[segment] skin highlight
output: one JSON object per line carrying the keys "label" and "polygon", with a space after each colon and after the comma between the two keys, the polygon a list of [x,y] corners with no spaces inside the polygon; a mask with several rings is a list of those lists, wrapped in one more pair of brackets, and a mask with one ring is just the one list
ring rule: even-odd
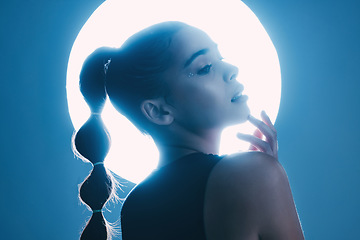
{"label": "skin highlight", "polygon": [[169,94],[161,98],[145,101],[142,105],[143,111],[149,120],[157,124],[156,134],[152,134],[161,155],[159,166],[167,165],[169,159],[176,159],[189,153],[196,151],[212,154],[218,154],[221,134],[222,130],[227,126],[244,122],[248,119],[250,112],[246,102],[246,95],[243,101],[232,102],[233,97],[243,91],[244,87],[236,80],[238,68],[224,61],[215,44],[208,35],[198,29],[191,27],[185,27],[174,36],[169,50],[173,56],[174,61],[171,66],[164,74],[169,90]]}
{"label": "skin highlight", "polygon": [[[249,121],[257,127],[255,135],[237,134],[238,138],[252,143],[250,149],[255,151],[227,156],[215,166],[209,177],[205,196],[204,215],[204,221],[207,238],[211,240],[224,239],[228,240],[242,239],[246,240],[273,239],[283,240],[292,239],[304,239],[286,173],[278,161],[277,146],[277,135],[276,130],[266,113],[262,111],[261,120],[252,117],[246,103],[247,97],[240,95],[244,88],[236,79],[238,72],[237,68],[223,60],[214,42],[203,32],[196,28],[188,27],[178,32],[174,37],[169,50],[174,56],[174,61],[171,66],[164,74],[170,91],[168,95],[154,100],[146,100],[142,105],[143,112],[149,120],[157,124],[156,132],[153,136],[160,153],[159,167],[164,166],[174,160],[193,152],[201,152],[209,154],[218,154],[221,133],[224,127]],[[266,140],[261,140],[264,135]]]}
{"label": "skin highlight", "polygon": [[[206,240],[235,240],[304,239],[286,173],[278,160],[277,131],[265,112],[261,112],[261,119],[257,119],[250,115],[250,111],[247,105],[247,96],[242,95],[244,88],[238,76],[238,68],[223,59],[214,41],[203,31],[179,22],[165,22],[145,29],[129,38],[120,49],[99,48],[85,61],[80,78],[81,91],[93,114],[77,133],[74,139],[76,149],[80,155],[95,164],[103,161],[110,146],[109,135],[101,119],[100,114],[107,96],[118,111],[128,118],[142,132],[151,136],[159,150],[160,156],[158,168],[165,166],[173,161],[191,153],[218,154],[222,131],[225,127],[250,121],[257,129],[253,135],[237,134],[238,138],[251,143],[250,151],[223,157],[212,169],[206,183],[203,215]],[[81,188],[81,198],[94,210],[100,210],[111,192],[112,184],[103,164],[98,164]],[[92,218],[83,232],[83,239],[104,239],[109,235],[105,218]],[[104,64],[112,59],[107,72],[104,75]],[[99,194],[98,184],[103,184],[103,194]],[[99,179],[93,180],[96,175]],[[94,236],[100,233],[99,237]]]}

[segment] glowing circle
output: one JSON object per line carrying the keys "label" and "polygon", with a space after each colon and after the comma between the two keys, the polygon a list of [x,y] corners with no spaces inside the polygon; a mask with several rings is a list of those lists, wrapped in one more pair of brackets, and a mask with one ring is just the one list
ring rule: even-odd
{"label": "glowing circle", "polygon": [[[159,22],[168,21],[181,21],[204,30],[219,46],[220,51],[226,60],[239,67],[239,75],[238,80],[245,85],[245,92],[249,97],[248,104],[254,117],[259,117],[260,111],[264,109],[273,121],[275,121],[280,103],[281,87],[281,81],[280,68],[277,53],[268,35],[258,19],[250,9],[241,0],[195,0],[170,1],[166,0],[133,0],[129,1],[109,0],[103,3],[91,16],[81,30],[74,43],[68,63],[67,82],[67,92],[70,115],[75,129],[78,130],[89,117],[90,112],[80,93],[78,84],[81,67],[84,60],[92,51],[101,46],[118,47],[130,36],[141,29]],[[157,165],[158,153],[152,140],[140,134],[127,119],[122,116],[107,101],[103,113],[103,119],[110,132],[112,140],[112,146],[105,162],[106,166],[122,177],[136,183],[146,177]],[[222,138],[221,153],[231,153],[246,149],[248,144],[242,142],[236,138],[237,131],[251,133],[255,128],[248,123],[238,126],[234,126],[225,130]]]}

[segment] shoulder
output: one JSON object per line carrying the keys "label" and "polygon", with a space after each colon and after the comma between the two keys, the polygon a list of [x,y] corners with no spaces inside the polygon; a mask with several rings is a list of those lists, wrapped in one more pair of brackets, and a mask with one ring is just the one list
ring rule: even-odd
{"label": "shoulder", "polygon": [[[230,182],[234,182],[238,183],[243,182],[249,183],[253,182],[254,184],[257,183],[265,182],[277,180],[280,178],[286,177],[286,173],[281,165],[278,160],[269,155],[259,152],[248,152],[244,153],[240,153],[226,156],[214,167],[209,179],[211,182],[209,183],[227,184]],[[240,190],[237,184],[236,188]],[[241,188],[242,191],[247,189]]]}
{"label": "shoulder", "polygon": [[229,211],[236,209],[243,211],[251,211],[253,216],[258,216],[253,214],[261,208],[271,207],[268,205],[273,201],[266,201],[273,197],[274,190],[282,188],[289,188],[288,179],[285,171],[278,160],[269,155],[259,152],[247,152],[226,156],[214,167],[209,177],[207,187],[207,192],[208,196],[222,196],[221,200],[216,199],[216,204],[222,204],[230,207]]}
{"label": "shoulder", "polygon": [[236,208],[243,211],[253,208],[258,208],[259,194],[267,191],[282,182],[287,181],[287,176],[280,163],[274,158],[266,154],[259,152],[245,152],[247,153],[242,153],[225,156],[213,169],[209,177],[206,191],[208,200],[215,196],[222,196],[221,199],[217,197],[215,203],[221,205],[231,206],[230,212]]}
{"label": "shoulder", "polygon": [[[215,237],[210,239],[217,239],[217,237],[224,236],[222,239],[248,239],[257,238],[261,233],[270,229],[276,229],[280,224],[276,226],[269,225],[269,222],[273,222],[273,217],[278,216],[281,220],[281,224],[291,218],[291,222],[296,225],[297,216],[293,205],[291,193],[286,174],[280,163],[274,158],[266,154],[259,152],[247,152],[224,157],[214,168],[209,177],[205,197],[204,213],[206,229],[207,233]],[[284,210],[290,210],[291,214],[282,217],[278,214]],[[276,239],[287,239],[279,237]]]}

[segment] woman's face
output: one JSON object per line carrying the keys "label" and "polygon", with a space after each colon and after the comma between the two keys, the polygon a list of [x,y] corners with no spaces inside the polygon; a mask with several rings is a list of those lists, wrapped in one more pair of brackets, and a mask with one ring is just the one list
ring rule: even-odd
{"label": "woman's face", "polygon": [[238,68],[224,61],[215,44],[207,34],[200,30],[192,27],[185,27],[173,36],[170,50],[174,56],[174,62],[171,67],[165,74],[168,84],[170,92],[166,99],[169,104],[173,107],[174,111],[175,122],[190,130],[222,129],[227,126],[239,123],[245,122],[250,112],[247,103],[247,95],[241,95],[244,88],[236,79],[238,72]]}

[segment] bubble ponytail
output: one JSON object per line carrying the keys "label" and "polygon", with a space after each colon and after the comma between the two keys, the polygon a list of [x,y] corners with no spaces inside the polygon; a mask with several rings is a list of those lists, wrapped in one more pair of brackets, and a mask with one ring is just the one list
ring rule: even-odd
{"label": "bubble ponytail", "polygon": [[91,111],[91,115],[85,124],[79,130],[75,135],[73,143],[75,153],[81,158],[90,161],[94,166],[90,174],[81,185],[80,190],[80,197],[83,202],[90,207],[93,213],[81,235],[81,239],[88,240],[94,239],[98,240],[111,238],[108,224],[102,213],[102,209],[111,196],[114,195],[114,188],[116,184],[113,180],[111,173],[106,169],[103,163],[106,156],[110,148],[110,136],[101,118],[101,113],[107,97],[105,85],[106,69],[110,61],[111,54],[114,50],[110,48],[99,48],[86,59],[83,65],[80,75],[80,90]]}
{"label": "bubble ponytail", "polygon": [[80,75],[80,90],[91,111],[91,116],[75,135],[73,143],[74,152],[81,158],[88,160],[94,164],[93,170],[80,187],[80,198],[93,210],[93,215],[82,233],[81,238],[86,240],[93,239],[99,240],[111,238],[112,229],[103,216],[101,211],[107,201],[115,196],[114,189],[117,184],[111,174],[102,164],[110,148],[110,136],[101,118],[101,113],[108,95],[112,104],[121,114],[129,119],[142,133],[146,134],[153,130],[153,124],[145,117],[140,108],[141,102],[146,99],[152,99],[162,96],[166,96],[169,91],[164,74],[171,65],[172,54],[169,49],[173,36],[181,29],[189,25],[179,22],[162,22],[146,28],[127,39],[119,49],[107,48],[103,47],[96,50],[85,60]]}

